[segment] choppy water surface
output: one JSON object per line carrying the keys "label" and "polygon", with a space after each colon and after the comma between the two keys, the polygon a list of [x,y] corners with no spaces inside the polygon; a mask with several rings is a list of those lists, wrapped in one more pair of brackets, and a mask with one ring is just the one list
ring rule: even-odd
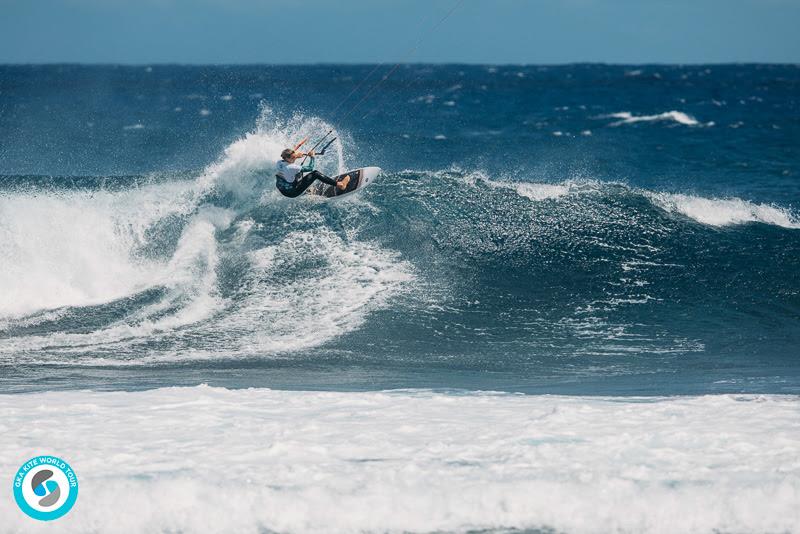
{"label": "choppy water surface", "polygon": [[[797,350],[800,339],[800,269],[798,67],[758,65],[701,67],[407,67],[341,123],[328,123],[333,108],[366,73],[366,67],[2,67],[0,144],[0,363],[5,390],[86,387],[136,388],[205,382],[229,386],[353,389],[400,387],[454,387],[571,393],[799,392]],[[329,172],[372,163],[386,169],[380,181],[350,202],[287,201],[274,192],[271,165],[282,147],[331,127],[340,137],[322,163]]]}

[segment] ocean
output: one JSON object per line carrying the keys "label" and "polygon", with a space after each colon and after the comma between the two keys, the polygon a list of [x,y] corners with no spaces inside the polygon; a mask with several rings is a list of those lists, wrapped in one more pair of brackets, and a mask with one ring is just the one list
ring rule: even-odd
{"label": "ocean", "polygon": [[[74,510],[53,524],[68,532],[468,532],[795,532],[800,524],[800,65],[610,65],[405,65],[379,84],[389,65],[225,66],[0,66],[0,478],[37,453],[67,458],[81,480],[81,493]],[[377,182],[347,200],[285,199],[275,189],[273,168],[281,150],[309,135],[309,145],[332,129],[337,140],[316,163],[328,175],[371,164],[384,169]],[[0,498],[0,532],[36,532],[45,528],[21,514],[10,498]]]}

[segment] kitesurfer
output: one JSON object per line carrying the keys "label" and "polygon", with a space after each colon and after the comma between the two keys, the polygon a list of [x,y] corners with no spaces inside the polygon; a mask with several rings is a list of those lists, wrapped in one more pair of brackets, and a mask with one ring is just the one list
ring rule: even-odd
{"label": "kitesurfer", "polygon": [[[305,192],[316,179],[326,184],[334,186],[341,190],[345,190],[350,180],[349,175],[337,180],[327,176],[314,169],[315,163],[315,154],[313,150],[306,154],[291,148],[285,148],[281,154],[281,158],[276,164],[276,187],[283,195],[292,198],[296,197]],[[308,156],[309,161],[307,165],[300,165],[296,160],[303,156]]]}

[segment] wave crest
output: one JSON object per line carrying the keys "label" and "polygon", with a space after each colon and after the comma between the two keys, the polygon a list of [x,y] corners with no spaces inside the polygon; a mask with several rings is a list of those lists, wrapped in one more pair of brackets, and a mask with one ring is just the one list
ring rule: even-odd
{"label": "wave crest", "polygon": [[[689,126],[697,126],[702,124],[698,120],[684,112],[673,110],[653,115],[634,115],[629,111],[618,112],[602,116],[601,118],[614,118],[619,120],[610,124],[610,126],[614,127],[626,124],[631,124],[641,122],[673,121],[678,124]],[[713,123],[709,123],[706,125],[713,125]]]}
{"label": "wave crest", "polygon": [[800,221],[787,209],[766,204],[759,204],[737,198],[721,199],[707,198],[691,195],[647,192],[646,196],[656,205],[669,212],[677,212],[703,224],[720,227],[755,222],[793,229],[800,229]]}

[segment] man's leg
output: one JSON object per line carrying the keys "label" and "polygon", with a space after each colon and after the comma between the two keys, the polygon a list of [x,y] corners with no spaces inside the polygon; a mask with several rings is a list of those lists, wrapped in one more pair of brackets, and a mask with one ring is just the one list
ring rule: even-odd
{"label": "man's leg", "polygon": [[338,180],[331,178],[320,173],[314,170],[313,173],[317,179],[329,185],[334,186],[333,193],[337,194],[342,191],[346,190],[351,179],[350,175],[346,175]]}
{"label": "man's leg", "polygon": [[299,184],[293,183],[286,183],[282,186],[277,184],[278,191],[283,195],[290,198],[294,198],[298,196],[302,193],[304,189],[298,189]]}
{"label": "man's leg", "polygon": [[313,179],[317,179],[321,181],[326,184],[335,186],[337,182],[333,179],[315,170],[311,172],[308,176],[313,176]]}
{"label": "man's leg", "polygon": [[302,194],[312,185],[314,181],[318,179],[324,183],[329,185],[336,186],[337,181],[317,171],[312,171],[301,178],[299,181],[294,183],[292,189],[288,191],[280,190],[284,195],[293,198]]}
{"label": "man's leg", "polygon": [[304,193],[313,183],[316,179],[315,175],[316,171],[314,171],[305,175],[299,180],[293,184],[292,188],[289,194],[285,193],[284,194],[292,198],[296,197]]}
{"label": "man's leg", "polygon": [[337,181],[315,170],[307,174],[299,181],[295,187],[298,195],[305,191],[315,180],[319,180],[324,183],[336,187]]}

